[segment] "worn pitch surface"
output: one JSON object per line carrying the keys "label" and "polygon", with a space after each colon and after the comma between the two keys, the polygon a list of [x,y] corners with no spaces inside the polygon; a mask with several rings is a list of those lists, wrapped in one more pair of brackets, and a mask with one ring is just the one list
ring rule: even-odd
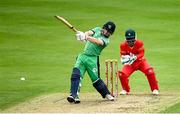
{"label": "worn pitch surface", "polygon": [[41,96],[15,106],[8,109],[3,112],[60,112],[64,113],[64,112],[68,113],[77,112],[77,113],[84,112],[100,112],[98,113],[107,112],[158,112],[162,110],[164,110],[168,107],[178,102],[180,102],[180,94],[170,94],[162,93],[158,96],[154,96],[154,95],[140,93],[136,94],[132,94],[127,96],[119,96],[114,102],[112,101],[108,101],[104,99],[102,99],[100,95],[96,93],[82,93],[81,96],[81,103],[79,104],[71,104],[66,101],[67,94],[63,93],[58,93],[56,94],[52,94],[45,96]]}

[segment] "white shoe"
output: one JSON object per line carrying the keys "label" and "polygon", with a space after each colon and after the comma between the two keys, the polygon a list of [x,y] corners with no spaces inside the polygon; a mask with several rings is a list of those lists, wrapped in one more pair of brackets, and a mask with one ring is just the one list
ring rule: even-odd
{"label": "white shoe", "polygon": [[122,90],[120,93],[120,95],[127,95],[129,93],[125,90]]}
{"label": "white shoe", "polygon": [[109,94],[108,94],[105,96],[107,100],[114,101],[114,97]]}
{"label": "white shoe", "polygon": [[76,96],[74,100],[75,105],[76,104],[80,103],[80,101],[79,96]]}
{"label": "white shoe", "polygon": [[154,95],[158,95],[159,93],[159,91],[155,89],[156,90],[153,90],[152,94]]}

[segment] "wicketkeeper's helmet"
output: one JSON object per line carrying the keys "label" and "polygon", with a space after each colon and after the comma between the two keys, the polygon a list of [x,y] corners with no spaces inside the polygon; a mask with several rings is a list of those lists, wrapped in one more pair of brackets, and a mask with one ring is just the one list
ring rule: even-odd
{"label": "wicketkeeper's helmet", "polygon": [[134,30],[133,29],[129,29],[125,32],[125,36],[127,40],[130,39],[135,39],[136,34]]}
{"label": "wicketkeeper's helmet", "polygon": [[112,34],[114,33],[116,26],[113,22],[110,21],[108,22],[103,25],[103,29],[105,29]]}

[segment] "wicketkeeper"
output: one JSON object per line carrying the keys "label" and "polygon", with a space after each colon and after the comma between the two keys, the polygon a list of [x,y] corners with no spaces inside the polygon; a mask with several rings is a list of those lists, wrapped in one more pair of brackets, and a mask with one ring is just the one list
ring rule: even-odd
{"label": "wicketkeeper", "polygon": [[120,51],[121,61],[123,65],[122,71],[120,71],[118,72],[122,87],[122,90],[120,94],[125,95],[129,93],[130,92],[129,79],[130,76],[134,71],[139,70],[145,74],[149,83],[151,90],[153,94],[158,95],[159,93],[158,89],[159,90],[157,81],[155,73],[153,69],[148,63],[144,56],[144,53],[145,51],[143,42],[139,40],[136,38],[136,34],[134,30],[130,29],[125,32],[125,34],[126,40],[122,43],[120,45]]}
{"label": "wicketkeeper", "polygon": [[77,56],[76,62],[72,71],[71,80],[71,85],[70,96],[67,97],[68,102],[73,103],[80,103],[80,100],[78,94],[80,88],[81,82],[83,78],[86,71],[87,71],[88,75],[89,75],[95,89],[101,94],[103,98],[107,98],[108,100],[113,101],[114,99],[115,98],[111,96],[109,91],[107,87],[103,81],[100,77],[99,70],[99,55],[100,55],[102,50],[109,44],[109,38],[113,33],[114,32],[116,27],[114,23],[112,22],[106,22],[108,23],[104,24],[103,28],[97,27],[84,33],[85,32],[78,31],[76,35],[77,39],[86,43],[84,50],[84,51]]}

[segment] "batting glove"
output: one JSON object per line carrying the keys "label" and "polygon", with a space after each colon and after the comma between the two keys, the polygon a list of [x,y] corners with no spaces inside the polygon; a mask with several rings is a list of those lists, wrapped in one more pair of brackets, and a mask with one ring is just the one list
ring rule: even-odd
{"label": "batting glove", "polygon": [[86,36],[84,32],[78,31],[76,34],[77,40],[84,41],[86,40]]}

